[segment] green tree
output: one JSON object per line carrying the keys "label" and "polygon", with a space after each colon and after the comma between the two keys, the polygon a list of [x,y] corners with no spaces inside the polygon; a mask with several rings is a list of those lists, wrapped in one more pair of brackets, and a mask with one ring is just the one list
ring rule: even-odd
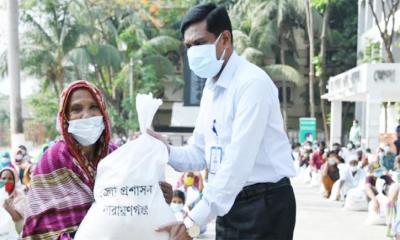
{"label": "green tree", "polygon": [[[301,76],[295,69],[287,65],[286,49],[292,49],[293,55],[297,53],[296,41],[294,35],[294,30],[301,27],[301,23],[303,22],[304,8],[300,0],[292,1],[286,0],[272,1],[241,0],[233,7],[232,12],[234,24],[238,29],[234,31],[234,38],[237,49],[244,56],[256,64],[263,66],[265,57],[272,54],[278,57],[278,65],[266,66],[266,70],[271,74],[273,78],[282,80],[282,85],[283,115],[285,126],[287,126],[287,79],[291,80],[297,83],[301,81]],[[294,60],[294,55],[290,57]]]}
{"label": "green tree", "polygon": [[[169,81],[181,86],[182,82],[180,77],[182,70],[182,49],[177,28],[177,20],[170,16],[169,5],[174,1],[166,1],[165,5],[161,5],[157,2],[125,0],[103,1],[79,0],[70,1],[62,0],[52,1],[48,0],[40,1],[30,0],[23,3],[23,20],[32,30],[23,34],[24,39],[22,59],[24,70],[30,74],[42,79],[42,91],[49,91],[50,86],[57,97],[66,83],[79,79],[85,79],[92,82],[101,89],[107,100],[114,128],[119,133],[125,133],[129,130],[135,130],[137,125],[134,110],[134,97],[137,92],[152,92],[159,97],[163,97],[163,88],[164,82]],[[186,1],[182,1],[182,7],[175,8],[173,12],[183,14],[187,8],[183,5]],[[35,103],[40,103],[44,98],[34,98]],[[43,110],[35,108],[38,113]]]}

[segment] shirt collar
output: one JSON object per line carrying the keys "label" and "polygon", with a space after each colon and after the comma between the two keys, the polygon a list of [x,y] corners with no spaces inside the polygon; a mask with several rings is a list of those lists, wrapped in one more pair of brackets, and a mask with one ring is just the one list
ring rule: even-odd
{"label": "shirt collar", "polygon": [[241,58],[237,55],[236,51],[233,51],[228,61],[220,75],[218,79],[214,84],[214,82],[212,78],[207,79],[207,81],[206,85],[210,87],[214,87],[217,86],[226,89],[229,85],[234,75],[237,68],[238,63],[240,59]]}

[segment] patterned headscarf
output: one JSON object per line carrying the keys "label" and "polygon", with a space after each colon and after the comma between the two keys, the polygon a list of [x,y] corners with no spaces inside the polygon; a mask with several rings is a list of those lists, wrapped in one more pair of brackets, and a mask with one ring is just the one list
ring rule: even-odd
{"label": "patterned headscarf", "polygon": [[[108,114],[106,110],[106,104],[100,91],[100,90],[88,82],[83,80],[78,80],[80,81],[75,81],[65,88],[61,95],[59,110],[57,119],[58,123],[59,130],[66,144],[73,155],[78,162],[80,167],[89,175],[92,180],[94,180],[96,170],[98,162],[108,154],[108,148],[110,140],[111,133],[110,122]],[[80,89],[84,89],[90,92],[97,104],[103,117],[105,129],[99,140],[97,141],[98,147],[98,151],[96,154],[94,161],[91,162],[87,160],[81,151],[82,147],[73,137],[68,131],[68,108],[72,94],[77,90],[82,90]]]}

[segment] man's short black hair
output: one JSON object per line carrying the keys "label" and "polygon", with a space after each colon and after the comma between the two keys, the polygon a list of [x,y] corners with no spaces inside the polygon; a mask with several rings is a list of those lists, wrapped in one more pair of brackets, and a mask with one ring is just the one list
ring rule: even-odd
{"label": "man's short black hair", "polygon": [[[221,6],[217,6],[216,4],[212,3],[204,4],[197,5],[191,8],[186,14],[183,18],[180,30],[183,37],[188,27],[193,24],[201,22],[205,20],[207,25],[207,31],[213,33],[217,37],[224,31],[228,30],[232,34],[232,27],[230,19],[227,11],[225,7]],[[232,37],[232,43],[233,41],[233,35]]]}

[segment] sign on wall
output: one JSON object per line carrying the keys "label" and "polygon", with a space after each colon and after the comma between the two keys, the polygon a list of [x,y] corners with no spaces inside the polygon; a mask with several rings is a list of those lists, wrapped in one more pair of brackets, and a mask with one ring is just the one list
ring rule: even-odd
{"label": "sign on wall", "polygon": [[314,142],[316,139],[316,126],[317,128],[316,119],[314,118],[300,118],[299,121],[300,130],[299,131],[299,141],[302,145],[305,141],[309,141]]}

